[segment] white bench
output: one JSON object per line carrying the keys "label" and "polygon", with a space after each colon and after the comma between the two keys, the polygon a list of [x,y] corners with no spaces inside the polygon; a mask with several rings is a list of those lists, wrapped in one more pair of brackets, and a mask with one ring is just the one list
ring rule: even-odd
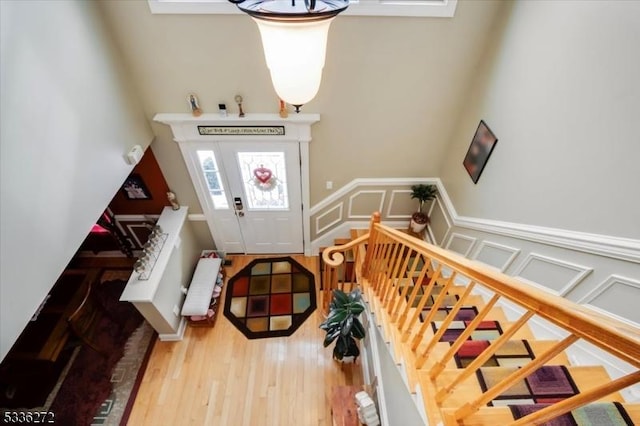
{"label": "white bench", "polygon": [[222,260],[219,258],[201,258],[198,262],[189,287],[187,291],[187,295],[180,315],[189,317],[206,315],[210,305],[213,292],[220,270]]}

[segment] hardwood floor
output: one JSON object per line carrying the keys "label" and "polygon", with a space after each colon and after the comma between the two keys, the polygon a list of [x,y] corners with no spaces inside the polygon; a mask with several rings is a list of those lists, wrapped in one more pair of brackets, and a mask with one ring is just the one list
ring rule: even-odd
{"label": "hardwood floor", "polygon": [[[323,319],[320,309],[316,311],[291,337],[248,340],[219,312],[214,328],[187,327],[183,341],[177,342],[156,342],[129,419],[128,425],[220,425],[237,426],[332,425],[329,403],[333,385],[358,385],[363,383],[360,360],[355,364],[342,365],[332,360],[330,348],[322,348],[324,332],[317,327]],[[226,268],[227,280],[257,256],[230,256],[234,265]],[[319,288],[318,257],[293,256],[293,258],[315,274]]]}

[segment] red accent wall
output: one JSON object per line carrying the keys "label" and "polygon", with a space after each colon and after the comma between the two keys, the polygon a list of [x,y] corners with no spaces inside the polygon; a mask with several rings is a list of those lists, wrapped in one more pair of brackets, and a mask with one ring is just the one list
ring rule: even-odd
{"label": "red accent wall", "polygon": [[131,175],[136,174],[140,176],[151,195],[151,199],[143,200],[127,198],[122,187],[116,194],[109,205],[114,215],[129,214],[160,214],[163,208],[170,205],[166,194],[169,190],[168,185],[163,175],[151,148],[148,147],[139,164],[133,169]]}

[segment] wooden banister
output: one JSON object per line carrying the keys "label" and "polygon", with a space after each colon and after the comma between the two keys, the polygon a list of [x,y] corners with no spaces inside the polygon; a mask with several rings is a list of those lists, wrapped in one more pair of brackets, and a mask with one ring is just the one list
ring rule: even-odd
{"label": "wooden banister", "polygon": [[[322,256],[330,283],[326,291],[341,285],[336,271],[344,261],[346,252],[360,253],[354,269],[356,277],[348,278],[360,284],[371,311],[396,348],[394,356],[405,357],[403,364],[412,371],[408,376],[419,377],[425,394],[430,398],[429,407],[438,407],[445,415],[429,413],[430,422],[444,420],[446,425],[465,424],[465,420],[505,391],[580,340],[588,342],[636,369],[640,369],[640,330],[636,327],[524,283],[482,264],[380,224],[380,215],[373,215],[368,233],[346,244],[325,249]],[[546,344],[543,353],[536,353],[533,359],[480,395],[476,394],[464,401],[460,397],[449,398],[457,388],[463,389],[468,383],[463,383],[473,375],[530,321],[535,315],[564,330],[568,337],[553,345]],[[512,323],[473,360],[461,369],[444,371],[465,343],[501,300],[507,300],[525,313]],[[562,414],[640,382],[640,370],[591,389],[581,389],[578,394],[511,423],[515,426],[543,423]],[[473,293],[478,287],[492,296],[479,304],[480,308],[453,342],[438,344],[467,301],[479,297]],[[439,328],[431,333],[430,326],[449,291],[458,296],[457,302],[447,302],[447,309],[439,312]],[[429,301],[433,302],[419,325],[421,313]]]}
{"label": "wooden banister", "polygon": [[636,367],[640,369],[640,331],[634,327],[558,296],[525,284],[518,280],[497,271],[479,262],[467,259],[457,254],[419,240],[397,230],[375,223],[374,231],[393,238],[407,246],[446,266],[471,280],[476,281],[495,292],[552,323],[584,339]]}

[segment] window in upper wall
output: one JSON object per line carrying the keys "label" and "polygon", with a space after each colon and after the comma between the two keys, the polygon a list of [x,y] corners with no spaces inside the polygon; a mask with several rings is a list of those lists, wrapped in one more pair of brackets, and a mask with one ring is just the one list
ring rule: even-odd
{"label": "window in upper wall", "polygon": [[[354,16],[396,16],[419,17],[454,17],[458,0],[351,0],[348,9],[342,14]],[[147,0],[152,13],[165,14],[237,14],[241,13],[235,5],[226,0]]]}

